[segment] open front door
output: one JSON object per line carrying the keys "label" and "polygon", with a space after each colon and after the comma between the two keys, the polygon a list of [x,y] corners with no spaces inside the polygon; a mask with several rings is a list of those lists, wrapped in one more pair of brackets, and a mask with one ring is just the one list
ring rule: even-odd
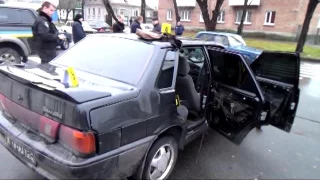
{"label": "open front door", "polygon": [[211,62],[212,80],[211,93],[209,93],[209,103],[207,107],[207,117],[210,127],[216,130],[228,139],[237,144],[240,144],[250,131],[261,123],[261,121],[265,120],[267,112],[264,108],[265,107],[265,100],[259,85],[251,69],[242,56],[225,50],[212,48],[208,48],[208,54]]}
{"label": "open front door", "polygon": [[270,124],[278,128],[289,133],[294,122],[295,114],[298,106],[300,90],[299,89],[300,63],[300,59],[299,54],[293,53],[273,52],[269,52],[265,51],[250,65],[264,93],[266,100],[270,105],[270,111],[268,121],[264,125]]}

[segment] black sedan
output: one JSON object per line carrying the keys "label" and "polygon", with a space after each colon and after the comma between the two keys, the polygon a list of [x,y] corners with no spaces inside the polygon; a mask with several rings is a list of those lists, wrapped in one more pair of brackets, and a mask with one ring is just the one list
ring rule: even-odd
{"label": "black sedan", "polygon": [[291,131],[299,100],[299,73],[300,59],[297,53],[263,52],[250,66],[241,54],[227,50],[223,47],[211,42],[182,40],[182,44],[174,39],[157,41],[143,40],[132,34],[94,34],[89,35],[70,49],[56,58],[48,64],[42,64],[35,67],[0,66],[0,143],[12,154],[27,166],[49,179],[124,179],[128,177],[139,179],[158,180],[168,178],[176,163],[179,151],[188,148],[187,144],[199,137],[211,127],[233,143],[240,144],[250,131],[260,125],[271,125],[287,132]]}

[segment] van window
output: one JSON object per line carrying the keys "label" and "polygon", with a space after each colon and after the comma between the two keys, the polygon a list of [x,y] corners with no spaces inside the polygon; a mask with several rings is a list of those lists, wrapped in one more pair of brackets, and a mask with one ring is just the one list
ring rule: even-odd
{"label": "van window", "polygon": [[33,14],[30,10],[23,9],[7,8],[0,7],[0,23],[14,23],[29,24],[33,24],[35,20],[35,16]]}

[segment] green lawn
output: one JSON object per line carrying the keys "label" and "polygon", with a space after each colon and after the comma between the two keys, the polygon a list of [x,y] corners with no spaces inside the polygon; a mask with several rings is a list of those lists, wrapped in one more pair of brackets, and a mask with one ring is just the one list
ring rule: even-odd
{"label": "green lawn", "polygon": [[[294,42],[286,42],[267,40],[263,39],[249,38],[244,38],[244,39],[248,46],[264,50],[268,50],[273,51],[271,50],[278,51],[283,51],[294,52],[296,47],[296,43]],[[305,45],[304,49],[304,53],[301,54],[302,57],[310,58],[320,60],[320,47],[311,46],[309,45]],[[195,36],[195,32],[185,32],[184,35],[185,37],[189,37],[193,38]]]}
{"label": "green lawn", "polygon": [[[254,47],[256,48],[265,50],[284,51],[294,52],[296,47],[296,43],[294,42],[287,42],[273,41],[265,40],[250,38],[246,38],[244,39],[248,46]],[[318,59],[320,60],[320,48],[307,45],[304,48],[304,53],[301,54],[302,58],[303,57]]]}

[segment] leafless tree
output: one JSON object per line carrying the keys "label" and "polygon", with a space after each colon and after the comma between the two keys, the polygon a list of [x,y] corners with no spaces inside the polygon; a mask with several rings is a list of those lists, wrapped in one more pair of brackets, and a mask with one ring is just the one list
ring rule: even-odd
{"label": "leafless tree", "polygon": [[141,0],[141,15],[143,18],[143,23],[146,23],[146,12],[145,14],[146,8],[146,1],[145,0]]}
{"label": "leafless tree", "polygon": [[69,13],[76,8],[78,1],[79,0],[59,0],[59,2],[58,9],[62,9],[66,10],[66,15],[65,22],[69,21],[68,20]]}
{"label": "leafless tree", "polygon": [[303,50],[307,37],[307,36],[309,29],[310,23],[315,10],[319,2],[319,0],[309,0],[309,1],[308,5],[307,10],[304,21],[300,35],[300,37],[299,37],[296,49],[296,52],[303,52]]}
{"label": "leafless tree", "polygon": [[245,17],[246,17],[248,5],[248,0],[244,0],[244,6],[242,12],[241,20],[237,30],[237,34],[241,35],[243,30]]}
{"label": "leafless tree", "polygon": [[216,3],[215,8],[216,9],[212,10],[212,14],[211,18],[210,18],[208,6],[208,0],[196,0],[201,10],[203,18],[205,25],[207,31],[214,31],[216,28],[217,23],[217,19],[220,13],[220,10],[224,1],[225,0],[216,0]]}
{"label": "leafless tree", "polygon": [[176,23],[180,21],[181,18],[180,17],[178,9],[177,2],[176,0],[173,0],[174,7],[176,19]]}

